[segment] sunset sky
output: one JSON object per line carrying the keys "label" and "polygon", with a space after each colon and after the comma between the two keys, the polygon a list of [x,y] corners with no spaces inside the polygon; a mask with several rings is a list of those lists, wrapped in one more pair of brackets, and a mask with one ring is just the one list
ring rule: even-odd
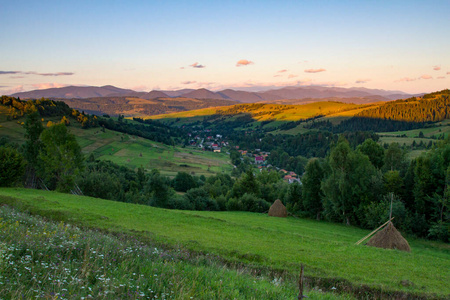
{"label": "sunset sky", "polygon": [[258,90],[284,86],[315,85],[376,88],[402,91],[411,93],[428,92],[450,88],[450,1],[209,1],[14,1],[0,0],[0,42],[0,94],[69,85],[110,85],[144,91],[155,89],[207,88],[214,90],[229,88],[247,88]]}

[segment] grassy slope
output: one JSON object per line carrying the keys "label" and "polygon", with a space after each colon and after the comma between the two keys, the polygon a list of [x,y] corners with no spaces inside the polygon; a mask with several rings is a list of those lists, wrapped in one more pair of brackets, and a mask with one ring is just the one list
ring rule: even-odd
{"label": "grassy slope", "polygon": [[[93,153],[97,159],[106,160],[110,160],[114,162],[134,169],[143,166],[147,171],[155,168],[165,175],[174,176],[179,171],[208,176],[224,172],[230,172],[232,168],[228,155],[224,153],[215,153],[192,149],[169,146],[138,137],[107,130],[103,133],[100,128],[82,129],[76,122],[69,127],[70,132],[76,135],[78,142],[82,148],[83,153],[88,154]],[[6,121],[5,108],[0,106],[0,125],[0,136],[7,136],[13,141],[22,144],[25,140],[24,136],[25,130],[19,123],[25,121],[24,117],[17,121]],[[56,122],[59,121],[59,118],[46,118],[43,123],[44,127],[49,120]]]}
{"label": "grassy slope", "polygon": [[[255,121],[262,121],[272,119],[279,121],[294,121],[311,117],[322,114],[327,115],[332,115],[336,114],[340,115],[351,116],[362,109],[367,107],[367,105],[362,105],[348,104],[336,102],[318,102],[300,105],[290,105],[266,104],[263,106],[251,110],[252,104],[238,105],[243,108],[238,111],[241,113],[251,113],[254,117]],[[176,121],[176,124],[182,124],[191,123],[200,120],[205,116],[216,114],[220,111],[227,111],[235,106],[231,106],[229,107],[221,107],[204,109],[178,113],[153,116],[149,118],[156,119],[162,119],[166,121]]]}
{"label": "grassy slope", "polygon": [[[411,253],[360,246],[354,246],[355,242],[367,234],[367,230],[315,221],[289,218],[285,219],[271,218],[261,214],[238,212],[200,212],[167,210],[90,198],[24,189],[0,189],[0,195],[13,197],[23,200],[13,202],[19,206],[26,204],[31,210],[46,214],[62,216],[85,225],[119,231],[130,231],[151,237],[159,242],[174,245],[182,245],[188,249],[213,253],[232,261],[248,263],[261,267],[268,267],[297,274],[301,262],[306,265],[305,272],[308,277],[344,278],[357,285],[364,284],[386,290],[397,290],[420,293],[450,295],[450,251],[449,245],[408,238],[412,249]],[[406,288],[399,283],[404,279],[414,284]],[[1,201],[8,201],[1,197]]]}

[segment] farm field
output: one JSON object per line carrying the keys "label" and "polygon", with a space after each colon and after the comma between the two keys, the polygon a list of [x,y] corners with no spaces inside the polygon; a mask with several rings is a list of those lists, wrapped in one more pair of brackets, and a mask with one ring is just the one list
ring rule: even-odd
{"label": "farm field", "polygon": [[133,233],[143,238],[150,238],[157,243],[218,256],[232,263],[244,264],[250,268],[267,269],[283,273],[286,278],[298,276],[298,271],[301,263],[305,264],[305,274],[313,283],[329,287],[336,286],[340,292],[349,288],[376,291],[384,294],[398,292],[431,296],[435,294],[436,298],[444,298],[450,296],[450,288],[447,284],[450,280],[450,245],[407,237],[412,249],[412,253],[353,245],[370,231],[351,227],[310,220],[293,218],[271,218],[264,214],[241,212],[207,212],[167,210],[144,206],[42,191],[8,188],[2,188],[0,192],[0,202],[37,214],[86,226],[117,232]]}

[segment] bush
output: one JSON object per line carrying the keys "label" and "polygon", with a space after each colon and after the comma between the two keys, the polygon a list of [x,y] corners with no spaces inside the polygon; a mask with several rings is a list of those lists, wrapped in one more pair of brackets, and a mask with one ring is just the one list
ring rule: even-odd
{"label": "bush", "polygon": [[193,209],[198,210],[219,210],[219,207],[216,201],[210,198],[208,193],[202,188],[193,188],[195,189],[191,189],[183,196],[186,200],[187,201],[193,205]]}
{"label": "bush", "polygon": [[238,211],[242,210],[241,207],[241,205],[236,198],[230,198],[227,203],[226,205],[226,209],[229,211]]}
{"label": "bush", "polygon": [[0,147],[0,186],[5,187],[12,186],[23,176],[25,168],[25,163],[22,155],[16,150],[12,148],[6,147]]}
{"label": "bush", "polygon": [[270,207],[270,204],[266,201],[262,199],[257,197],[253,194],[249,194],[245,193],[239,200],[240,203],[242,203],[241,209],[245,211],[256,212],[263,212],[267,211]]}

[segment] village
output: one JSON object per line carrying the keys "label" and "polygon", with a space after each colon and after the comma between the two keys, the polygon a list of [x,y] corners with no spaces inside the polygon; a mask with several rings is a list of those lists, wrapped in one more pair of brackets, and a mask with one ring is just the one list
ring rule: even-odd
{"label": "village", "polygon": [[194,130],[188,134],[189,142],[189,147],[198,148],[202,149],[204,151],[211,151],[216,153],[220,153],[224,151],[228,155],[230,155],[230,149],[235,149],[242,155],[241,159],[243,162],[246,157],[250,163],[261,172],[264,170],[275,170],[279,172],[283,179],[290,184],[295,183],[301,184],[301,175],[295,173],[295,172],[283,169],[272,165],[268,163],[268,159],[270,152],[261,151],[261,149],[247,150],[239,149],[239,146],[233,146],[220,134],[213,134],[211,129],[205,129],[201,130]]}

